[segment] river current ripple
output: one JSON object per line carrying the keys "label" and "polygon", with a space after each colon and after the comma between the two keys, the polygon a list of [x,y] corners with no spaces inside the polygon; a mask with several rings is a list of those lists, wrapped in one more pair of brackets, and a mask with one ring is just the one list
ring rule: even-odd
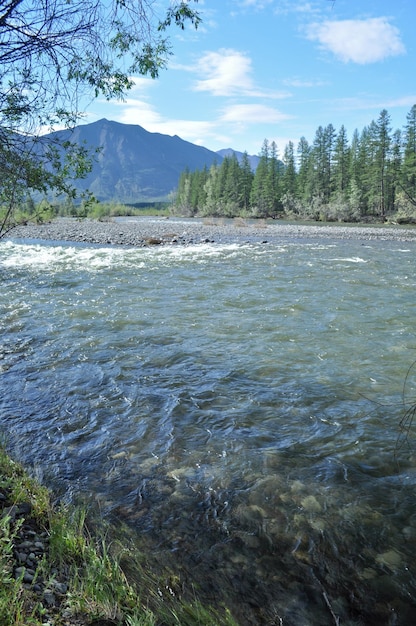
{"label": "river current ripple", "polygon": [[10,452],[29,467],[64,501],[88,499],[116,524],[123,520],[161,561],[172,562],[184,580],[193,583],[204,601],[228,605],[240,624],[324,625],[329,624],[416,624],[416,535],[414,430],[398,450],[399,422],[415,400],[415,288],[416,282],[415,243],[334,241],[291,240],[262,244],[236,244],[134,249],[12,241],[0,243],[0,408],[0,428]]}

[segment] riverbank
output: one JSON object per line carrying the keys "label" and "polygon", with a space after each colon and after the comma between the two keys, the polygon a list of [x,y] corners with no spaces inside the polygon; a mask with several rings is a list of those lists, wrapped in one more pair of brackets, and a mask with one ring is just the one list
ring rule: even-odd
{"label": "riverbank", "polygon": [[[144,555],[133,552],[127,542],[109,536],[103,522],[95,523],[93,533],[88,523],[85,509],[58,509],[52,506],[50,492],[35,481],[0,446],[0,622],[2,626],[129,626],[154,626],[167,623],[179,626],[215,626],[219,623],[229,626],[237,626],[227,611],[222,613],[201,606],[196,599],[185,601],[172,590],[169,577],[157,575],[142,565]],[[134,584],[126,574],[127,570],[134,578]],[[177,585],[180,577],[172,575]]]}
{"label": "riverbank", "polygon": [[58,218],[48,223],[38,224],[30,223],[16,227],[7,234],[9,239],[62,241],[92,244],[142,247],[160,245],[189,245],[205,243],[227,244],[232,243],[269,243],[286,238],[295,239],[331,239],[416,241],[416,227],[390,226],[288,223],[277,221],[233,219],[229,220],[215,219],[139,217],[141,218],[114,218],[108,221],[71,218]]}

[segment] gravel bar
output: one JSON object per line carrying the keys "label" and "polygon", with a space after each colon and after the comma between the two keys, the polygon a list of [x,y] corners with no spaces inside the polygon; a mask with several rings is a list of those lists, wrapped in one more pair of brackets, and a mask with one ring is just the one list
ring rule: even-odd
{"label": "gravel bar", "polygon": [[71,218],[58,218],[48,223],[40,224],[30,223],[16,227],[7,234],[8,239],[30,241],[78,242],[88,244],[144,247],[158,245],[187,245],[205,243],[227,244],[232,243],[273,243],[287,238],[294,239],[326,239],[379,240],[416,241],[416,228],[411,226],[382,226],[323,224],[302,224],[277,221],[232,219],[228,220],[216,219],[140,217],[138,218],[115,218],[105,221]]}

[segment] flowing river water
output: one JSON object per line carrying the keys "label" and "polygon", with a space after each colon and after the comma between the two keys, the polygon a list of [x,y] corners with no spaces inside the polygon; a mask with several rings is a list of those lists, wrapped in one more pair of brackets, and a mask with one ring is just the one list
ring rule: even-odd
{"label": "flowing river water", "polygon": [[416,624],[416,462],[411,414],[400,439],[400,422],[415,401],[416,317],[416,244],[395,241],[283,240],[267,244],[204,244],[179,247],[117,248],[68,244],[9,241],[0,244],[0,430],[9,450],[67,502],[86,497],[116,524],[121,521],[163,561],[170,562],[207,603],[227,604],[241,625]]}

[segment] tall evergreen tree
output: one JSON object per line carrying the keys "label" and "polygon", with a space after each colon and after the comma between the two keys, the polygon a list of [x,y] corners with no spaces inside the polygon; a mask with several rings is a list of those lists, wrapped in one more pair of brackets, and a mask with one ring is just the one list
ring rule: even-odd
{"label": "tall evergreen tree", "polygon": [[254,175],[252,170],[247,152],[244,152],[242,158],[240,166],[241,170],[241,177],[240,181],[241,187],[240,191],[241,195],[241,207],[244,213],[246,213],[249,211],[250,203],[250,197],[251,191]]}
{"label": "tall evergreen tree", "polygon": [[313,194],[312,181],[313,170],[312,161],[312,148],[305,137],[301,137],[297,146],[298,162],[297,191],[298,196],[301,201],[306,204],[311,202]]}
{"label": "tall evergreen tree", "polygon": [[383,108],[375,125],[375,135],[374,139],[375,143],[374,164],[374,181],[378,191],[377,195],[378,213],[383,220],[389,207],[388,202],[389,197],[388,178],[388,167],[392,141],[391,134],[390,117],[387,111]]}
{"label": "tall evergreen tree", "polygon": [[291,141],[289,141],[284,150],[283,160],[284,166],[284,172],[282,178],[282,194],[289,194],[294,197],[296,196],[297,186],[297,178],[295,158],[295,152],[294,143]]}
{"label": "tall evergreen tree", "polygon": [[218,169],[217,186],[216,194],[217,200],[217,205],[215,214],[222,215],[226,213],[225,206],[226,208],[227,199],[226,195],[227,191],[227,184],[228,176],[230,165],[230,157],[225,157],[221,163]]}
{"label": "tall evergreen tree", "polygon": [[335,144],[334,153],[333,176],[334,191],[338,194],[346,196],[350,181],[350,173],[351,151],[348,142],[346,128],[342,125],[339,131]]}
{"label": "tall evergreen tree", "polygon": [[268,183],[269,161],[269,144],[266,138],[263,143],[259,161],[254,176],[250,200],[253,213],[256,217],[267,217],[269,209],[268,196]]}
{"label": "tall evergreen tree", "polygon": [[377,194],[377,188],[374,182],[375,144],[375,137],[376,131],[375,122],[372,122],[369,126],[365,126],[362,130],[359,139],[358,145],[353,155],[353,164],[354,176],[353,181],[359,191],[362,205],[362,216],[369,213],[374,214],[375,210]]}
{"label": "tall evergreen tree", "polygon": [[241,212],[242,198],[241,200],[242,190],[242,183],[241,170],[235,152],[233,155],[224,159],[228,161],[224,192],[223,193],[223,214],[230,217],[237,216]]}
{"label": "tall evergreen tree", "polygon": [[407,115],[407,121],[404,132],[404,151],[402,169],[401,186],[407,198],[412,204],[416,206],[416,103]]}
{"label": "tall evergreen tree", "polygon": [[313,144],[312,153],[312,176],[314,195],[320,197],[324,203],[328,203],[330,198],[333,187],[332,182],[332,170],[333,154],[336,135],[336,131],[331,123],[326,127],[319,126],[316,132]]}
{"label": "tall evergreen tree", "polygon": [[396,199],[401,190],[402,170],[402,132],[398,129],[394,131],[392,138],[391,157],[389,164],[388,163],[387,178],[389,183],[388,188],[389,195],[388,198],[388,205],[391,211],[396,210]]}
{"label": "tall evergreen tree", "polygon": [[201,215],[205,215],[214,216],[219,214],[219,206],[220,202],[219,191],[219,165],[215,163],[210,167],[206,183],[204,184],[205,199],[205,203],[200,210]]}
{"label": "tall evergreen tree", "polygon": [[281,165],[278,158],[278,150],[275,141],[271,141],[270,148],[266,186],[266,192],[267,214],[268,216],[275,217],[279,209],[281,190]]}
{"label": "tall evergreen tree", "polygon": [[324,137],[325,137],[325,191],[324,198],[328,202],[334,189],[333,167],[334,163],[334,153],[336,144],[337,134],[334,125],[330,124],[325,127]]}

